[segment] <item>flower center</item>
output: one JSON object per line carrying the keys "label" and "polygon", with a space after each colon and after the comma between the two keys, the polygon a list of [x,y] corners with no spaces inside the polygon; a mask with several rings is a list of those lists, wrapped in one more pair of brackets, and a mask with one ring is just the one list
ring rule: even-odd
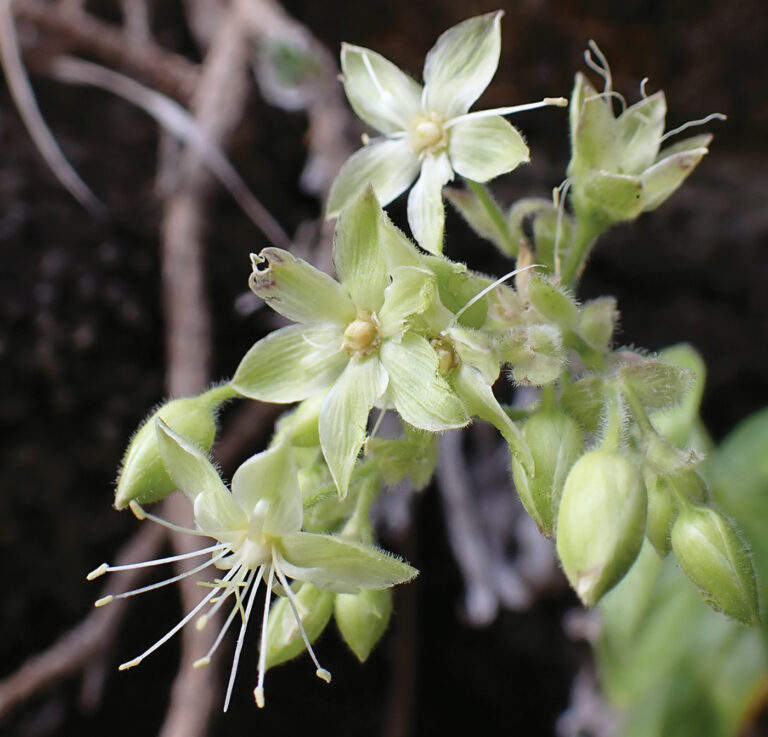
{"label": "flower center", "polygon": [[441,335],[430,339],[430,343],[437,354],[438,358],[438,371],[442,376],[446,376],[460,366],[460,359],[455,350],[451,341],[446,337]]}
{"label": "flower center", "polygon": [[425,152],[430,153],[435,153],[446,148],[448,144],[448,133],[444,125],[443,119],[435,113],[428,113],[428,114],[418,117],[411,126],[409,139],[414,152],[419,153]]}
{"label": "flower center", "polygon": [[342,346],[350,355],[362,357],[370,353],[378,346],[380,341],[378,321],[374,315],[364,311],[359,313],[357,318],[350,323],[344,331]]}

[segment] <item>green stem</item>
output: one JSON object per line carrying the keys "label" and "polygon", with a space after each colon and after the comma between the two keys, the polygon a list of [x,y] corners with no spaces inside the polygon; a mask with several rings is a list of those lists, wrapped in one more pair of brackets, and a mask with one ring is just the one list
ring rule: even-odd
{"label": "green stem", "polygon": [[650,434],[658,436],[658,433],[652,424],[642,404],[633,388],[626,382],[621,382],[621,391],[629,406],[640,428],[644,434]]}
{"label": "green stem", "polygon": [[219,404],[238,395],[237,391],[230,383],[226,382],[215,386],[202,394],[201,396],[215,405]]}
{"label": "green stem", "polygon": [[583,218],[577,218],[577,227],[572,244],[566,255],[560,272],[562,283],[566,286],[573,286],[580,276],[590,252],[601,230],[592,223],[587,221]]}
{"label": "green stem", "polygon": [[621,405],[621,397],[617,391],[614,396],[609,400],[607,410],[607,422],[602,442],[601,447],[608,450],[615,450],[619,448],[623,432],[624,420]]}
{"label": "green stem", "polygon": [[516,257],[518,253],[518,246],[511,237],[505,216],[501,211],[499,207],[484,185],[469,179],[465,179],[466,183],[478,199],[498,230],[502,237],[506,246],[505,251],[512,257]]}

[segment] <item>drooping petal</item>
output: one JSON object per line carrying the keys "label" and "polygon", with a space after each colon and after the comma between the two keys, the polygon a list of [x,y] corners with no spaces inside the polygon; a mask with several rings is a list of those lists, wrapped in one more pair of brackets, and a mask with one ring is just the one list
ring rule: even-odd
{"label": "drooping petal", "polygon": [[385,338],[397,335],[403,331],[408,318],[420,314],[427,310],[437,295],[437,279],[433,272],[425,268],[420,268],[409,266],[399,266],[392,272],[392,282],[386,290],[384,303],[378,314],[382,329],[382,334]]}
{"label": "drooping petal", "polygon": [[234,500],[224,484],[215,468],[204,453],[158,418],[156,422],[156,432],[161,455],[169,475],[188,499],[194,503],[196,521],[201,530],[214,532],[243,529],[247,527],[246,516]]}
{"label": "drooping petal", "polygon": [[645,194],[643,206],[643,211],[649,211],[655,209],[674,193],[674,192],[692,172],[703,156],[708,153],[708,148],[698,148],[690,150],[683,150],[659,161],[640,175]]}
{"label": "drooping petal", "polygon": [[527,472],[532,474],[534,470],[533,460],[521,432],[500,405],[494,395],[491,386],[487,384],[479,371],[467,364],[463,364],[451,377],[451,381],[457,393],[461,398],[470,414],[493,424],[501,433],[509,445],[512,452]]}
{"label": "drooping petal", "polygon": [[322,450],[341,497],[346,495],[354,466],[366,435],[368,415],[376,400],[386,391],[388,376],[377,356],[372,355],[360,360],[353,358],[324,399],[319,420],[319,433]]}
{"label": "drooping petal", "polygon": [[370,183],[373,187],[382,205],[386,206],[408,188],[418,175],[420,164],[418,157],[406,139],[386,140],[375,141],[357,151],[344,163],[330,189],[326,210],[326,218],[336,218],[343,208]]}
{"label": "drooping petal", "polygon": [[663,91],[659,91],[633,105],[623,112],[617,120],[620,141],[623,148],[621,156],[621,172],[631,174],[639,174],[653,163],[659,150],[667,108]]}
{"label": "drooping petal", "polygon": [[500,22],[503,12],[494,12],[466,20],[443,33],[426,57],[424,72],[426,91],[426,107],[449,118],[465,113],[485,89],[495,73],[498,65],[501,45]]}
{"label": "drooping petal", "polygon": [[296,580],[309,582],[321,588],[339,593],[356,593],[364,589],[382,589],[411,580],[419,572],[406,563],[387,553],[371,546],[334,536],[304,532],[298,532],[281,538],[278,544],[281,555],[280,567],[286,575]]}
{"label": "drooping petal", "polygon": [[382,209],[371,186],[367,186],[345,208],[340,215],[334,232],[333,255],[333,262],[340,281],[358,310],[366,310],[372,314],[380,308],[384,299],[384,292],[390,281],[379,244],[379,221],[382,215]]}
{"label": "drooping petal", "polygon": [[389,395],[397,410],[405,421],[420,429],[431,431],[442,431],[467,425],[468,417],[461,402],[445,380],[438,372],[438,355],[426,339],[412,332],[407,332],[400,341],[386,340],[380,350],[381,360],[390,376]]}
{"label": "drooping petal", "polygon": [[342,80],[349,101],[358,116],[381,132],[388,133],[405,130],[421,109],[422,88],[418,83],[381,55],[368,49],[347,44],[342,44],[341,56]]}
{"label": "drooping petal", "polygon": [[448,155],[444,152],[437,155],[427,155],[424,159],[421,170],[421,175],[409,194],[407,208],[408,221],[414,237],[421,247],[433,253],[442,253],[444,223],[445,217],[442,190],[443,185],[453,179],[453,172]]}
{"label": "drooping petal", "polygon": [[343,370],[349,357],[341,348],[342,330],[334,325],[320,325],[316,326],[292,325],[273,332],[253,345],[242,359],[230,384],[242,395],[262,401],[278,403],[289,403],[301,400],[330,385]]}
{"label": "drooping petal", "polygon": [[341,285],[328,275],[287,251],[277,248],[266,248],[258,255],[252,255],[253,267],[249,280],[251,290],[277,312],[290,320],[301,323],[312,323],[325,322],[345,325],[355,317],[355,309]]}
{"label": "drooping petal", "polygon": [[232,479],[232,495],[246,514],[250,514],[259,502],[265,500],[269,503],[263,523],[263,532],[273,536],[279,536],[295,532],[301,529],[303,514],[303,509],[296,468],[292,458],[290,442],[280,442],[274,446],[251,457],[238,468]]}
{"label": "drooping petal", "polygon": [[451,162],[456,172],[465,178],[480,182],[485,182],[504,173],[511,171],[521,164],[529,161],[529,150],[522,136],[510,123],[500,116],[468,117],[451,128],[449,151]]}

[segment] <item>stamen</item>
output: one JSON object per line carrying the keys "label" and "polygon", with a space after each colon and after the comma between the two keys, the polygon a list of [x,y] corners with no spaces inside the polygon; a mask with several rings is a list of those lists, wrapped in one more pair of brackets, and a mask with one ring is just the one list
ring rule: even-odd
{"label": "stamen", "polygon": [[136,569],[155,566],[163,564],[176,562],[182,560],[195,557],[207,553],[226,547],[222,542],[218,544],[191,552],[137,563],[114,566],[103,563],[87,575],[87,580],[93,580],[108,572],[113,572]]}
{"label": "stamen", "polygon": [[267,638],[268,620],[271,598],[274,573],[275,568],[274,563],[270,565],[265,598],[262,627],[258,668],[258,677],[257,686],[254,690],[254,697],[258,707],[263,708],[265,703],[263,686],[265,673],[265,667]]}
{"label": "stamen", "polygon": [[242,580],[247,576],[248,570],[240,566],[237,576],[241,580],[235,581],[217,581],[217,588],[219,592],[223,589],[227,589],[223,594],[210,601],[213,605],[209,611],[201,616],[196,622],[195,626],[198,631],[204,629],[210,617],[214,615],[229,597],[233,592],[237,600],[234,610],[240,610],[243,617],[245,616],[239,594],[239,589],[244,586],[246,589],[250,582]]}
{"label": "stamen", "polygon": [[131,501],[129,504],[130,509],[139,520],[143,520],[147,519],[166,528],[174,531],[201,537],[215,538],[221,535],[231,533],[231,530],[212,530],[204,532],[199,530],[188,528],[172,523],[146,511],[136,501]]}
{"label": "stamen", "polygon": [[252,583],[244,618],[241,625],[235,649],[225,700],[223,711],[227,711],[231,697],[240,656],[244,642],[246,629],[251,612],[256,593],[263,575],[263,566],[260,566]]}
{"label": "stamen", "polygon": [[541,264],[531,264],[524,267],[511,271],[498,279],[486,287],[468,301],[454,316],[451,324],[455,325],[462,314],[474,304],[483,297],[505,281],[527,270],[534,268],[544,266]]}
{"label": "stamen", "polygon": [[665,133],[660,139],[662,142],[668,138],[687,129],[687,128],[702,125],[712,120],[718,120],[723,121],[727,120],[727,116],[720,113],[712,113],[701,119],[690,121],[676,128]]}
{"label": "stamen", "polygon": [[94,604],[95,607],[99,608],[108,604],[112,602],[116,598],[112,595],[107,595],[97,600]]}
{"label": "stamen", "polygon": [[303,625],[302,619],[299,615],[298,608],[299,603],[296,599],[293,593],[277,563],[279,556],[273,548],[273,553],[274,567],[278,577],[284,588],[291,608],[305,644],[307,650],[316,667],[316,675],[327,683],[331,682],[331,673],[327,670],[321,667],[312,647]]}
{"label": "stamen", "polygon": [[506,115],[549,106],[564,107],[568,106],[568,100],[563,97],[547,97],[537,102],[508,107],[504,107],[467,113],[448,120],[444,125],[445,128],[449,128],[466,120],[502,115]]}
{"label": "stamen", "polygon": [[374,438],[379,430],[386,412],[386,409],[380,409],[379,413],[372,430],[368,438],[369,441]]}
{"label": "stamen", "polygon": [[[585,63],[594,71],[604,79],[605,85],[604,90],[606,93],[612,91],[612,77],[610,67],[605,56],[599,48],[594,40],[590,40],[588,44],[589,49],[584,52]],[[598,65],[592,57],[593,52],[600,64]]]}

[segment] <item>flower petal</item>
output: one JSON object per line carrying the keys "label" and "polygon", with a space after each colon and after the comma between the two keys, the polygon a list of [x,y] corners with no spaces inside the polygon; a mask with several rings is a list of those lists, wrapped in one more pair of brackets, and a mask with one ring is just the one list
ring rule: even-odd
{"label": "flower petal", "polygon": [[455,171],[464,177],[479,182],[485,182],[504,173],[511,171],[521,164],[529,161],[529,150],[522,136],[510,123],[500,116],[468,117],[452,127],[449,148],[449,155]]}
{"label": "flower petal", "polygon": [[273,332],[253,345],[242,359],[230,384],[242,395],[256,400],[278,403],[289,403],[301,400],[331,384],[343,370],[349,358],[341,348],[342,331],[336,325],[324,326],[291,325]]}
{"label": "flower petal", "polygon": [[449,158],[444,152],[436,156],[427,155],[422,164],[421,175],[408,196],[407,213],[408,221],[414,237],[421,247],[433,253],[442,253],[445,212],[442,197],[442,186],[454,178]]}
{"label": "flower petal", "polygon": [[219,474],[205,454],[159,419],[156,422],[156,432],[161,455],[169,474],[180,490],[194,504],[196,521],[201,531],[220,532],[247,528],[247,519],[220,478]]}
{"label": "flower petal", "polygon": [[392,555],[369,545],[329,535],[304,532],[299,532],[280,538],[279,547],[283,558],[280,562],[280,567],[286,575],[296,580],[309,582],[321,588],[339,593],[356,593],[365,589],[382,589],[411,580],[419,571]]}
{"label": "flower petal", "polygon": [[690,150],[684,150],[660,160],[640,175],[645,194],[642,210],[647,212],[656,208],[672,195],[675,191],[692,172],[704,155],[708,153],[708,148],[699,148]]}
{"label": "flower petal", "polygon": [[349,202],[339,217],[334,233],[333,254],[333,262],[340,281],[358,310],[366,310],[371,313],[376,312],[384,302],[384,292],[390,281],[379,243],[379,222],[382,216],[382,209],[371,186],[367,186],[359,195]]}
{"label": "flower petal", "polygon": [[349,101],[358,116],[381,132],[388,133],[405,130],[421,109],[422,88],[418,83],[381,55],[368,49],[347,44],[342,44],[341,56],[342,80]]}
{"label": "flower petal", "polygon": [[389,394],[397,410],[405,421],[419,429],[437,431],[461,427],[467,424],[468,417],[461,402],[445,380],[438,372],[438,355],[426,339],[412,332],[407,332],[400,341],[386,340],[380,350],[381,360],[390,376]]}
{"label": "flower petal", "polygon": [[406,139],[384,140],[375,141],[357,151],[344,163],[331,187],[326,208],[326,218],[337,217],[343,208],[370,183],[373,187],[382,205],[386,206],[408,188],[418,175],[420,167],[419,159]]}
{"label": "flower petal", "polygon": [[384,303],[378,314],[381,324],[383,337],[389,337],[400,334],[404,329],[407,318],[421,314],[428,309],[437,295],[437,279],[433,272],[425,268],[418,268],[410,266],[399,266],[392,272],[392,282],[386,290]]}
{"label": "flower petal", "polygon": [[232,479],[232,496],[249,516],[260,501],[265,500],[270,504],[263,522],[263,532],[276,537],[299,531],[302,525],[303,513],[302,500],[289,442],[282,442],[251,457],[238,468]]}
{"label": "flower petal", "polygon": [[425,58],[424,77],[426,91],[427,109],[436,111],[448,119],[465,113],[485,89],[495,73],[498,65],[501,45],[500,22],[503,13],[498,11],[466,20],[443,33]]}
{"label": "flower petal", "polygon": [[249,285],[252,291],[270,305],[275,311],[291,320],[301,323],[327,322],[345,325],[355,317],[355,309],[341,285],[328,275],[287,251],[277,248],[265,248],[259,255],[251,254],[253,270],[249,278]]}
{"label": "flower petal", "polygon": [[623,112],[617,120],[620,141],[623,148],[621,156],[621,173],[639,174],[653,163],[659,150],[667,108],[663,91],[659,91],[633,105]]}
{"label": "flower petal", "polygon": [[388,376],[377,356],[373,355],[361,360],[351,359],[346,368],[324,399],[319,420],[319,433],[322,450],[341,497],[346,495],[354,466],[366,435],[368,415],[375,402],[386,391]]}

